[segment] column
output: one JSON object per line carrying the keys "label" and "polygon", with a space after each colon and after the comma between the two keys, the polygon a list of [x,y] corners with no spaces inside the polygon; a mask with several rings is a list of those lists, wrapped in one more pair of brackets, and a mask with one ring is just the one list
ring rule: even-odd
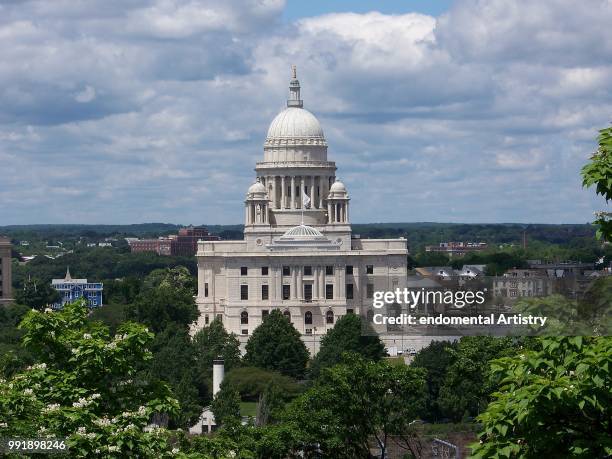
{"label": "column", "polygon": [[313,275],[314,273],[313,280],[313,299],[319,299],[319,275],[320,267],[318,266],[313,266]]}
{"label": "column", "polygon": [[294,300],[297,296],[296,297],[297,285],[297,273],[295,265],[290,267],[291,271],[291,289],[290,287],[291,293],[290,298]]}
{"label": "column", "polygon": [[302,176],[300,178],[300,198],[299,207],[302,208],[303,208],[303,202],[305,190],[305,178],[306,177]]}
{"label": "column", "polygon": [[277,177],[275,176],[273,177],[272,178],[272,192],[271,201],[272,209],[276,209],[278,208],[277,203]]}
{"label": "column", "polygon": [[291,209],[295,209],[296,208],[295,195],[295,176],[291,176],[291,180],[290,199],[290,207]]}
{"label": "column", "polygon": [[311,175],[310,180],[311,184],[310,188],[311,208],[313,208],[313,209],[317,207],[317,204],[315,194],[316,189],[315,188],[315,177]]}
{"label": "column", "polygon": [[319,197],[319,208],[323,209],[323,198],[324,194],[323,181],[323,177],[321,176],[319,176],[318,180],[319,194],[318,199]]}
{"label": "column", "polygon": [[328,209],[328,223],[332,224],[333,220],[332,206],[330,202],[329,201],[327,205]]}
{"label": "column", "polygon": [[285,209],[286,201],[286,194],[285,176],[281,176],[281,204],[280,208],[283,209]]}
{"label": "column", "polygon": [[347,224],[349,221],[349,205],[348,201],[345,202],[346,208],[346,214],[345,216]]}
{"label": "column", "polygon": [[282,287],[283,283],[282,276],[282,267],[280,266],[274,266],[274,275],[277,282],[276,281],[276,286],[275,299],[279,301],[283,300],[282,299]]}
{"label": "column", "polygon": [[250,224],[249,217],[250,217],[249,212],[249,208],[250,204],[247,203],[245,206],[245,225],[249,225]]}
{"label": "column", "polygon": [[319,282],[320,296],[321,299],[325,299],[325,290],[326,292],[325,285],[325,266],[322,266],[319,274],[320,274],[318,281]]}
{"label": "column", "polygon": [[297,269],[297,296],[298,300],[302,300],[303,298],[303,271],[302,267],[296,267]]}

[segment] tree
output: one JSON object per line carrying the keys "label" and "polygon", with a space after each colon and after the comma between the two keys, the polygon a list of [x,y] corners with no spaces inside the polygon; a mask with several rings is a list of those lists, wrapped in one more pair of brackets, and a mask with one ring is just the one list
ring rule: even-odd
{"label": "tree", "polygon": [[170,425],[184,428],[193,425],[201,414],[203,408],[210,400],[209,387],[207,379],[201,379],[196,367],[196,357],[195,350],[187,329],[177,324],[169,324],[166,328],[155,336],[151,346],[153,357],[145,369],[150,377],[166,381],[175,393],[181,408],[179,412],[170,419]]}
{"label": "tree", "polygon": [[127,312],[128,318],[146,324],[152,330],[157,333],[165,329],[169,324],[173,323],[178,324],[186,328],[197,319],[199,312],[192,295],[187,289],[177,289],[172,286],[166,285],[161,285],[153,289],[145,291],[138,296],[135,302],[128,307]]}
{"label": "tree", "polygon": [[299,333],[282,313],[278,310],[273,310],[255,330],[246,345],[246,354],[244,359],[248,364],[269,370],[278,371],[283,374],[298,379],[303,377],[309,357],[308,350],[302,341]]}
{"label": "tree", "polygon": [[226,373],[224,380],[239,392],[241,399],[249,401],[257,401],[267,388],[268,386],[273,385],[280,388],[289,398],[293,398],[301,392],[299,384],[293,379],[277,372],[265,370],[257,367],[238,367]]}
{"label": "tree", "polygon": [[440,415],[456,422],[460,421],[467,416],[475,416],[485,408],[495,385],[488,380],[489,370],[489,361],[513,352],[511,338],[497,338],[482,336],[462,337],[456,348],[447,351],[452,355],[453,363],[449,366],[439,392],[438,404]]}
{"label": "tree", "polygon": [[284,417],[284,427],[297,432],[296,444],[307,450],[318,444],[323,457],[345,458],[368,457],[372,438],[381,450],[381,458],[387,458],[387,446],[390,435],[402,437],[406,447],[411,448],[410,424],[418,417],[425,395],[424,370],[402,365],[392,365],[384,361],[372,362],[355,355],[346,354],[346,361],[334,367],[325,369],[312,387],[290,404]]}
{"label": "tree", "polygon": [[479,436],[481,441],[473,446],[474,457],[608,457],[612,452],[611,422],[609,409],[612,404],[611,380],[612,358],[612,338],[608,337],[575,337],[541,338],[536,349],[523,351],[518,355],[495,360],[490,364],[493,377],[500,381],[498,391],[493,394],[493,400],[479,417],[482,424],[482,430]]}
{"label": "tree", "polygon": [[[599,131],[598,142],[598,148],[595,153],[591,156],[591,161],[583,167],[581,173],[583,180],[583,187],[590,187],[595,186],[596,194],[604,197],[607,204],[612,198],[612,126]],[[601,211],[596,213],[596,219],[594,223],[598,228],[596,233],[597,237],[607,241],[612,242],[612,212]]]}
{"label": "tree", "polygon": [[421,267],[430,266],[446,266],[449,262],[449,258],[445,254],[437,252],[421,252],[416,255],[415,259],[416,265]]}
{"label": "tree", "polygon": [[17,303],[27,306],[33,309],[41,310],[51,305],[60,301],[61,297],[58,291],[56,290],[48,283],[43,282],[37,279],[29,279],[24,282],[23,288],[16,291],[15,299]]}
{"label": "tree", "polygon": [[197,286],[195,277],[191,275],[189,269],[183,266],[176,266],[153,270],[145,279],[143,283],[143,290],[149,290],[161,287],[166,287],[173,288],[177,290],[188,290],[193,296],[196,292],[196,286]]}
{"label": "tree", "polygon": [[364,334],[362,328],[362,318],[354,314],[347,314],[339,319],[331,330],[322,338],[320,350],[314,358],[310,368],[310,375],[315,379],[323,368],[329,367],[339,363],[344,352],[353,352],[359,354],[365,359],[377,361],[386,355],[385,347],[378,336]]}
{"label": "tree", "polygon": [[225,371],[229,371],[234,368],[240,366],[240,343],[235,334],[231,334],[226,331],[220,319],[214,319],[209,325],[203,328],[196,333],[193,338],[193,343],[198,369],[204,373],[209,373],[213,366],[213,360],[219,357],[223,358]]}
{"label": "tree", "polygon": [[449,367],[455,360],[455,357],[451,350],[457,350],[457,343],[446,341],[432,341],[429,345],[418,352],[411,364],[412,367],[426,369],[427,396],[421,417],[426,420],[434,422],[439,420],[445,417],[441,412],[438,402],[439,393]]}
{"label": "tree", "polygon": [[228,384],[222,384],[222,387],[213,400],[211,406],[215,419],[216,425],[222,425],[233,420],[240,420],[240,397],[238,392],[235,388]]}
{"label": "tree", "polygon": [[157,381],[138,378],[137,368],[152,357],[148,347],[154,337],[142,324],[124,323],[113,338],[106,327],[86,321],[88,311],[83,301],[65,305],[62,311],[54,313],[49,309],[44,312],[29,311],[19,326],[24,330],[23,343],[36,359],[35,365],[15,375],[5,383],[0,384],[0,436],[27,438],[68,438],[67,443],[72,457],[126,457],[131,456],[158,457],[169,451],[167,436],[159,430],[144,431],[153,413],[175,413],[178,405],[167,386]]}

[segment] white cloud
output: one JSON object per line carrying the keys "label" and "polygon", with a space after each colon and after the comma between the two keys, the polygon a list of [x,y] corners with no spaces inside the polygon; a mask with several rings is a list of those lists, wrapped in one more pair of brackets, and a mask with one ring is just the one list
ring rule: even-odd
{"label": "white cloud", "polygon": [[[439,19],[420,14],[330,14],[282,24],[283,0],[213,0],[202,2],[185,0],[78,2],[60,0],[50,3],[42,0],[0,4],[0,156],[10,174],[0,185],[0,214],[6,223],[50,222],[153,221],[236,223],[243,219],[242,200],[260,158],[267,125],[285,101],[289,64],[297,64],[306,106],[320,118],[330,145],[330,156],[351,193],[355,221],[586,221],[600,205],[591,192],[580,190],[579,170],[593,148],[596,130],[608,124],[612,105],[609,83],[612,71],[611,3],[596,1],[587,9],[569,1],[459,1]],[[65,198],[78,205],[79,212],[65,214]]]}

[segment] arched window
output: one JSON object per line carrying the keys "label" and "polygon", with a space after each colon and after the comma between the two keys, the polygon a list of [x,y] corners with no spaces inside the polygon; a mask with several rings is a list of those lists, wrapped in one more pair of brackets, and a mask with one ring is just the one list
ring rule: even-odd
{"label": "arched window", "polygon": [[329,310],[326,313],[326,323],[329,324],[333,324],[334,322],[334,315],[333,311]]}
{"label": "arched window", "polygon": [[304,319],[306,325],[312,325],[312,313],[309,311],[308,310],[305,314]]}
{"label": "arched window", "polygon": [[369,323],[373,323],[374,315],[373,309],[372,311],[371,309],[367,311],[367,322]]}
{"label": "arched window", "polygon": [[285,316],[289,321],[291,317],[290,312],[287,308],[283,313],[284,317]]}
{"label": "arched window", "polygon": [[246,325],[248,324],[248,312],[246,311],[242,311],[241,314],[241,324]]}

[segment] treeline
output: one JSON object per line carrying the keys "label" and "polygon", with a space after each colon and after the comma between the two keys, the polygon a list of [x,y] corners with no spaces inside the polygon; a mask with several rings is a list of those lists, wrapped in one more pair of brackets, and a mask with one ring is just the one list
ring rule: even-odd
{"label": "treeline", "polygon": [[[595,229],[591,224],[465,224],[443,223],[370,223],[368,224],[353,224],[353,233],[364,238],[387,238],[406,237],[412,252],[416,253],[428,245],[436,245],[441,242],[456,241],[482,241],[491,244],[522,244],[524,232],[528,242],[537,241],[544,243],[561,245],[570,244],[574,241],[594,237]],[[107,237],[121,238],[128,237],[156,237],[175,233],[183,226],[163,223],[149,223],[128,225],[20,225],[0,226],[0,234],[5,234],[16,240],[75,240],[81,237],[96,239]],[[202,225],[208,227],[211,233],[220,235],[224,239],[242,239],[243,225]]]}

